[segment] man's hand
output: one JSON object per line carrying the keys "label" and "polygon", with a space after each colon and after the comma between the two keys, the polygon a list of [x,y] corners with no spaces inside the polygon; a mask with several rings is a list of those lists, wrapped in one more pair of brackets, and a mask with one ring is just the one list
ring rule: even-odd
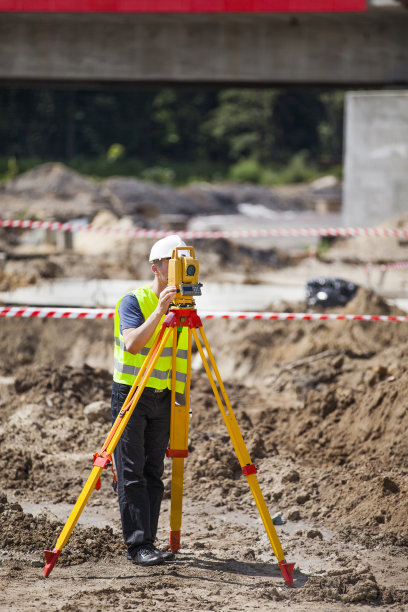
{"label": "man's hand", "polygon": [[158,305],[156,309],[161,316],[167,313],[170,304],[177,294],[177,288],[174,286],[168,286],[160,293]]}
{"label": "man's hand", "polygon": [[126,350],[134,354],[138,353],[146,344],[151,337],[160,321],[161,317],[166,314],[170,304],[177,294],[177,288],[173,286],[168,286],[160,293],[157,307],[148,318],[140,327],[124,329],[123,334]]}

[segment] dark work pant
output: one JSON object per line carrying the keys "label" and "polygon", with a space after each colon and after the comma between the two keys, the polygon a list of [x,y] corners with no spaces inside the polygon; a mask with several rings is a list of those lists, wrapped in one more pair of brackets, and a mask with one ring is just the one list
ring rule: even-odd
{"label": "dark work pant", "polygon": [[[147,387],[143,392],[121,437],[114,452],[115,465],[118,479],[118,496],[124,540],[130,553],[137,545],[144,543],[153,543],[155,539],[164,487],[161,479],[164,467],[164,458],[169,439],[170,428],[171,394],[168,390],[157,394]],[[112,396],[111,405],[113,422],[120,411],[130,389],[128,385],[114,382],[112,386]]]}

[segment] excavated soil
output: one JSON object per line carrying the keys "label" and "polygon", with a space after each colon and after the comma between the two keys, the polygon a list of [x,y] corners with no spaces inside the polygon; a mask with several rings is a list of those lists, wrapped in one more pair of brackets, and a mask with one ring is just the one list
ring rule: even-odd
{"label": "excavated soil", "polygon": [[[193,349],[189,453],[185,466],[181,548],[174,561],[158,567],[142,568],[127,561],[121,535],[119,511],[110,472],[103,473],[101,490],[93,492],[49,579],[43,578],[44,549],[52,549],[91,471],[93,453],[101,448],[110,428],[110,391],[112,374],[113,322],[104,320],[12,319],[0,319],[0,543],[1,609],[15,611],[46,609],[66,611],[115,609],[119,610],[164,611],[168,609],[246,611],[258,610],[331,611],[408,610],[407,406],[408,386],[407,324],[397,322],[214,320],[204,321],[204,328],[251,458],[258,469],[258,479],[271,515],[281,514],[287,521],[276,529],[288,562],[296,562],[293,588],[286,587],[247,483],[238,462],[197,350]],[[4,254],[0,274],[0,291],[63,277],[98,278],[148,278],[151,268],[143,262],[153,240],[76,235],[73,252],[60,252],[53,244],[24,244],[20,230],[0,229],[0,249]],[[54,165],[7,186],[0,194],[12,215],[28,201],[48,218],[69,219],[75,214],[87,214],[96,225],[126,225],[125,213],[150,225],[145,214],[146,187],[135,183],[86,184]],[[193,244],[199,259],[201,280],[254,283],[281,282],[283,277],[302,273],[302,262],[289,253],[274,249],[258,249],[255,241],[245,245],[222,240],[208,242],[196,240]],[[346,277],[352,266],[406,259],[407,244],[389,240],[385,249],[369,238],[347,243],[339,241],[326,253],[327,271],[335,264]],[[387,315],[400,313],[372,291],[361,289],[349,304],[332,312]],[[165,460],[165,488],[157,545],[168,546],[171,473],[171,461]],[[183,193],[170,210],[179,213],[192,193]],[[282,304],[281,311],[304,311],[305,304]],[[212,207],[218,196],[205,191]]]}
{"label": "excavated soil", "polygon": [[[189,455],[186,461],[182,535],[182,546],[175,562],[149,569],[131,565],[125,558],[116,499],[108,472],[103,474],[101,490],[94,493],[49,579],[43,579],[43,549],[52,548],[90,472],[93,452],[100,448],[110,427],[109,404],[111,377],[112,321],[2,320],[0,345],[1,423],[0,570],[3,586],[0,603],[7,610],[30,610],[47,606],[57,610],[100,609],[113,605],[116,609],[166,610],[170,603],[188,610],[281,610],[408,609],[407,570],[407,409],[408,379],[407,334],[404,324],[392,323],[329,321],[306,322],[208,321],[203,325],[252,460],[258,467],[259,482],[271,514],[282,513],[288,522],[276,528],[288,561],[295,561],[294,588],[286,588],[247,484],[241,471],[201,362],[194,350]],[[373,293],[361,290],[342,312],[398,313]],[[159,529],[159,545],[167,546],[171,463],[166,460],[165,495]]]}

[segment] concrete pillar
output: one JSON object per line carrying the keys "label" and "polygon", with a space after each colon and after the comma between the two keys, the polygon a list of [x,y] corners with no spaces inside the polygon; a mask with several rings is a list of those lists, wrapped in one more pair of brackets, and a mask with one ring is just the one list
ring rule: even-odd
{"label": "concrete pillar", "polygon": [[345,225],[371,227],[402,213],[408,213],[408,90],[393,91],[349,92],[346,97],[345,118],[345,172],[343,197],[343,221]]}

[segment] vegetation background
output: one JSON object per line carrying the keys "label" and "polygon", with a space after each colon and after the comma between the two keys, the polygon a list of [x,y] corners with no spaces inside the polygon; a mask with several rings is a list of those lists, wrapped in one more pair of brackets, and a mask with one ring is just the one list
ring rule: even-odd
{"label": "vegetation background", "polygon": [[105,91],[49,89],[0,88],[0,179],[6,179],[46,161],[61,161],[80,172],[97,178],[115,175],[132,176],[153,182],[180,185],[195,181],[218,181],[227,180],[272,185],[311,180],[320,174],[329,172],[341,176],[342,155],[344,94],[340,91],[249,89],[148,89]]}

